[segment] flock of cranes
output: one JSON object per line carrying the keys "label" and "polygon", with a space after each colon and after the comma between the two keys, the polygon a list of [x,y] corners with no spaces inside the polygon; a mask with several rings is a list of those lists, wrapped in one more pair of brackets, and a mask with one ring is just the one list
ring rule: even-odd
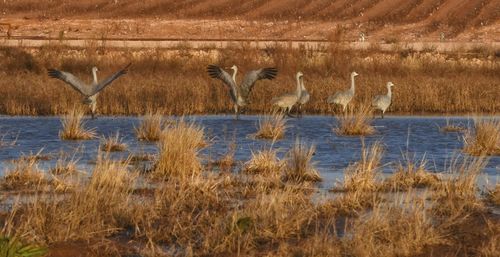
{"label": "flock of cranes", "polygon": [[[227,87],[232,101],[236,119],[238,119],[243,108],[249,104],[249,96],[253,88],[257,81],[266,79],[271,80],[275,78],[278,72],[276,68],[269,67],[248,71],[240,84],[236,83],[236,77],[238,70],[236,64],[229,68],[234,71],[231,75],[223,69],[215,65],[208,65],[207,68],[208,75],[213,78],[221,80]],[[97,97],[100,91],[101,91],[119,77],[127,73],[130,63],[127,66],[113,74],[104,80],[99,82],[97,78],[97,73],[98,69],[93,66],[92,71],[93,81],[90,85],[83,82],[71,73],[52,69],[48,69],[48,75],[53,78],[56,78],[65,82],[85,97],[83,103],[89,105],[92,117],[95,118],[97,107]],[[274,97],[271,101],[272,106],[291,116],[290,112],[294,106],[296,106],[298,115],[302,115],[302,106],[306,104],[310,99],[310,95],[304,85],[303,76],[303,72],[296,72],[296,88],[294,92],[287,93],[277,97]],[[355,78],[359,73],[351,72],[351,86],[348,90],[336,92],[335,94],[328,97],[327,103],[332,104],[340,105],[345,113],[349,104],[355,96]],[[372,107],[381,111],[381,117],[383,118],[386,111],[390,105],[392,100],[392,96],[391,87],[395,85],[391,82],[387,82],[387,95],[378,95],[373,98],[371,105]]]}

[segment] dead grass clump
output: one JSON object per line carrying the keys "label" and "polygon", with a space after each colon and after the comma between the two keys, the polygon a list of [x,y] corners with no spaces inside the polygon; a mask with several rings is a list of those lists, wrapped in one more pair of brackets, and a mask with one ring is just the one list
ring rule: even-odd
{"label": "dead grass clump", "polygon": [[252,242],[256,247],[271,246],[273,241],[280,241],[284,239],[295,238],[300,237],[304,232],[307,224],[311,222],[315,215],[315,210],[314,205],[306,193],[300,192],[293,188],[286,188],[282,190],[275,190],[269,193],[259,194],[255,199],[250,201],[241,212],[243,216],[247,216],[251,222],[247,233],[251,235]]}
{"label": "dead grass clump", "polygon": [[432,197],[434,200],[433,212],[439,217],[456,216],[456,215],[469,214],[476,212],[482,212],[484,209],[484,203],[478,199],[478,190],[477,179],[487,162],[487,159],[481,157],[476,159],[464,158],[463,160],[455,159],[450,167],[448,171],[450,178],[442,181],[432,192]]}
{"label": "dead grass clump", "polygon": [[346,233],[350,236],[343,237],[344,247],[347,256],[412,256],[422,254],[424,250],[427,246],[436,245],[443,243],[442,235],[439,232],[433,225],[431,218],[426,213],[426,209],[422,201],[413,200],[412,202],[403,204],[403,206],[399,206],[400,202],[394,203],[389,205],[382,203],[376,205],[373,210],[356,220],[352,228]]}
{"label": "dead grass clump", "polygon": [[62,119],[62,129],[59,133],[59,137],[64,140],[86,140],[90,139],[95,138],[96,134],[94,129],[87,130],[89,129],[84,128],[85,123],[83,121],[84,116],[84,112],[80,109],[74,108]]}
{"label": "dead grass clump", "polygon": [[287,154],[286,160],[286,164],[284,170],[284,175],[283,177],[284,181],[303,182],[317,182],[322,180],[321,176],[314,166],[314,163],[312,162],[312,158],[315,152],[315,147],[312,145],[308,147],[305,143],[300,141],[297,139],[294,145]]}
{"label": "dead grass clump", "polygon": [[459,132],[464,131],[465,129],[462,125],[458,124],[449,123],[451,122],[447,119],[446,120],[446,124],[447,125],[440,127],[440,131],[444,133]]}
{"label": "dead grass clump", "polygon": [[50,184],[50,180],[48,180],[44,172],[39,169],[37,163],[37,158],[21,158],[14,162],[14,166],[11,170],[7,170],[5,175],[2,179],[1,184],[2,188],[6,190],[22,190],[27,189],[29,190],[39,188],[46,185]]}
{"label": "dead grass clump", "polygon": [[277,151],[272,149],[266,149],[256,153],[252,151],[252,157],[249,161],[245,163],[244,172],[252,174],[259,174],[267,176],[271,175],[272,176],[280,176],[285,163],[277,158]]}
{"label": "dead grass clump", "polygon": [[154,175],[159,177],[172,176],[189,177],[201,173],[201,165],[198,153],[199,149],[206,145],[203,128],[192,122],[190,124],[182,120],[174,125],[169,126],[164,129],[160,135],[159,148],[159,156],[154,168]]}
{"label": "dead grass clump", "polygon": [[405,167],[400,163],[395,173],[384,181],[382,188],[385,189],[395,191],[405,191],[411,188],[415,188],[432,187],[436,186],[441,181],[438,176],[427,171],[425,167],[427,162],[423,159],[418,165],[410,160],[407,160]]}
{"label": "dead grass clump", "polygon": [[363,105],[356,108],[355,111],[349,110],[345,113],[337,117],[338,123],[338,127],[334,128],[334,132],[338,135],[347,136],[362,136],[371,135],[377,132],[371,124],[371,115],[372,109],[367,105]]}
{"label": "dead grass clump", "polygon": [[345,171],[344,181],[342,186],[333,188],[332,191],[377,191],[380,186],[377,181],[379,171],[380,161],[382,157],[383,152],[383,148],[380,142],[376,141],[378,142],[373,143],[369,148],[365,147],[364,142],[361,152],[361,160],[349,166]]}
{"label": "dead grass clump", "polygon": [[88,182],[84,182],[61,198],[56,194],[36,195],[35,199],[13,211],[11,215],[18,213],[17,218],[12,220],[12,224],[6,224],[11,229],[34,240],[48,244],[58,242],[85,240],[100,240],[121,230],[128,220],[127,216],[129,204],[137,176],[135,173],[130,173],[127,169],[128,164],[112,161],[106,157],[98,157],[97,163]]}
{"label": "dead grass clump", "polygon": [[139,127],[140,128],[134,128],[138,139],[144,141],[159,141],[162,130],[163,125],[162,116],[163,115],[159,112],[154,113],[150,111],[144,115]]}
{"label": "dead grass clump", "polygon": [[488,190],[488,192],[486,194],[486,200],[490,203],[496,206],[500,206],[500,184],[497,184],[494,189]]}
{"label": "dead grass clump", "polygon": [[113,136],[109,136],[108,138],[104,137],[102,138],[101,143],[101,149],[107,152],[112,152],[125,151],[127,148],[127,144],[123,143],[121,138],[120,137],[118,132]]}
{"label": "dead grass clump", "polygon": [[286,120],[285,116],[281,113],[275,111],[259,119],[259,128],[256,134],[255,133],[255,138],[264,139],[278,140],[283,138],[285,133],[286,127]]}
{"label": "dead grass clump", "polygon": [[52,174],[57,175],[68,175],[76,173],[78,171],[77,166],[77,160],[73,159],[68,160],[64,158],[61,158],[57,160],[55,167],[50,170]]}
{"label": "dead grass clump", "polygon": [[236,144],[234,140],[230,143],[228,151],[218,160],[214,161],[213,164],[217,165],[222,172],[230,172],[235,165],[236,165],[234,157],[234,155],[236,151]]}
{"label": "dead grass clump", "polygon": [[496,120],[476,119],[474,122],[474,132],[469,129],[464,136],[464,151],[472,155],[478,156],[481,155],[500,155],[500,120]]}

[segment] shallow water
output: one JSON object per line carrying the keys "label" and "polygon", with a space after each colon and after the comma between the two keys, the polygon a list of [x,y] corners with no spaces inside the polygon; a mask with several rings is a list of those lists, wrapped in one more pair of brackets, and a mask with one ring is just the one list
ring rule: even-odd
{"label": "shallow water", "polygon": [[[236,122],[232,116],[212,115],[214,116],[191,116],[186,118],[202,125],[211,141],[210,146],[201,152],[205,159],[217,159],[225,153],[234,137],[237,146],[235,157],[239,162],[249,160],[252,151],[273,147],[281,150],[282,157],[298,138],[316,146],[315,162],[325,180],[320,186],[329,187],[337,180],[342,179],[344,167],[359,159],[362,142],[359,137],[340,137],[331,132],[337,121],[329,116],[309,116],[298,119],[288,119],[287,123],[288,127],[285,138],[271,146],[270,141],[252,139],[251,134],[256,133],[259,116],[243,116]],[[373,121],[378,133],[365,138],[365,144],[369,145],[376,140],[382,141],[385,147],[383,161],[385,174],[392,172],[397,164],[404,161],[404,156],[407,152],[412,160],[418,161],[425,157],[428,161],[427,168],[440,173],[450,166],[452,160],[461,154],[462,142],[462,133],[441,133],[438,127],[446,124],[446,119],[438,117],[400,117],[394,116]],[[64,152],[74,159],[78,159],[78,164],[81,169],[90,170],[96,159],[99,139],[80,141],[64,141],[59,139],[58,134],[61,127],[60,117],[10,117],[0,116],[0,138],[7,142],[17,137],[16,145],[0,147],[0,175],[7,171],[12,160],[18,158],[24,154],[35,153],[42,149],[42,154],[53,156],[50,160],[40,161],[39,167],[47,170],[54,166],[60,153]],[[132,154],[157,153],[156,144],[136,141],[133,127],[138,127],[141,118],[133,117],[101,117],[95,120],[87,120],[86,127],[95,128],[98,135],[110,136],[118,131],[123,140],[129,147],[126,152],[112,154],[112,158],[120,158]],[[500,157],[491,157],[485,169],[481,184],[496,184],[500,173]],[[454,124],[471,125],[473,120],[463,117],[447,118]]]}

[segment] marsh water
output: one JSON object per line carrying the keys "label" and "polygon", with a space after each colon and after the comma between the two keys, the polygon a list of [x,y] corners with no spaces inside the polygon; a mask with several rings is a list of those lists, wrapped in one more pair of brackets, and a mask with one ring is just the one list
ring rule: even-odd
{"label": "marsh water", "polygon": [[[472,119],[464,117],[438,117],[394,116],[374,120],[373,124],[378,132],[362,141],[360,137],[348,137],[338,136],[331,131],[336,125],[336,119],[330,116],[306,116],[299,119],[291,118],[287,120],[287,129],[285,138],[272,144],[270,141],[254,139],[251,135],[257,131],[259,116],[242,116],[240,120],[235,120],[230,115],[186,116],[185,120],[192,120],[205,128],[205,133],[210,140],[210,145],[200,152],[204,160],[216,160],[227,152],[232,142],[236,144],[235,160],[242,163],[250,159],[251,152],[271,147],[279,149],[282,158],[298,139],[317,147],[313,159],[324,180],[320,186],[328,189],[335,181],[343,179],[343,171],[349,164],[359,160],[362,144],[369,145],[375,141],[380,141],[384,144],[383,173],[391,174],[399,163],[405,163],[405,158],[417,162],[425,158],[427,169],[436,172],[445,172],[455,159],[463,157],[461,150],[463,144],[462,133],[442,133],[439,126],[444,126],[447,122],[465,127],[473,124]],[[67,141],[59,139],[58,134],[61,128],[60,117],[14,117],[0,116],[0,139],[5,143],[0,148],[0,174],[4,174],[12,165],[12,161],[26,155],[40,152],[43,157],[39,162],[39,167],[46,171],[55,166],[58,158],[63,155],[68,159],[77,160],[79,169],[91,171],[96,160],[100,139],[80,141]],[[99,136],[110,136],[118,132],[128,146],[125,152],[112,153],[110,157],[118,159],[133,155],[156,154],[157,150],[156,143],[141,142],[136,139],[134,129],[141,121],[141,117],[100,117],[94,120],[88,119],[84,125],[88,128],[94,128]],[[483,183],[492,184],[498,183],[498,177],[500,173],[500,157],[490,157],[484,170]],[[15,144],[9,145],[14,140]]]}

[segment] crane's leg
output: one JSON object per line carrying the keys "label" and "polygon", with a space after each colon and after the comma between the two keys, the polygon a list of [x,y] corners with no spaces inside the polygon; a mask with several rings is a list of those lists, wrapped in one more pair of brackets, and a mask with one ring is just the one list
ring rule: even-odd
{"label": "crane's leg", "polygon": [[292,115],[291,114],[291,109],[293,108],[286,108],[287,117],[288,116],[292,118],[297,118],[295,117]]}
{"label": "crane's leg", "polygon": [[384,119],[384,112],[386,112],[382,110],[382,114],[381,115],[382,119]]}
{"label": "crane's leg", "polygon": [[235,103],[234,108],[236,120],[239,120],[239,114],[238,105],[236,104]]}
{"label": "crane's leg", "polygon": [[91,119],[95,119],[96,117],[95,113],[96,111],[96,106],[93,102],[90,106],[91,118]]}

